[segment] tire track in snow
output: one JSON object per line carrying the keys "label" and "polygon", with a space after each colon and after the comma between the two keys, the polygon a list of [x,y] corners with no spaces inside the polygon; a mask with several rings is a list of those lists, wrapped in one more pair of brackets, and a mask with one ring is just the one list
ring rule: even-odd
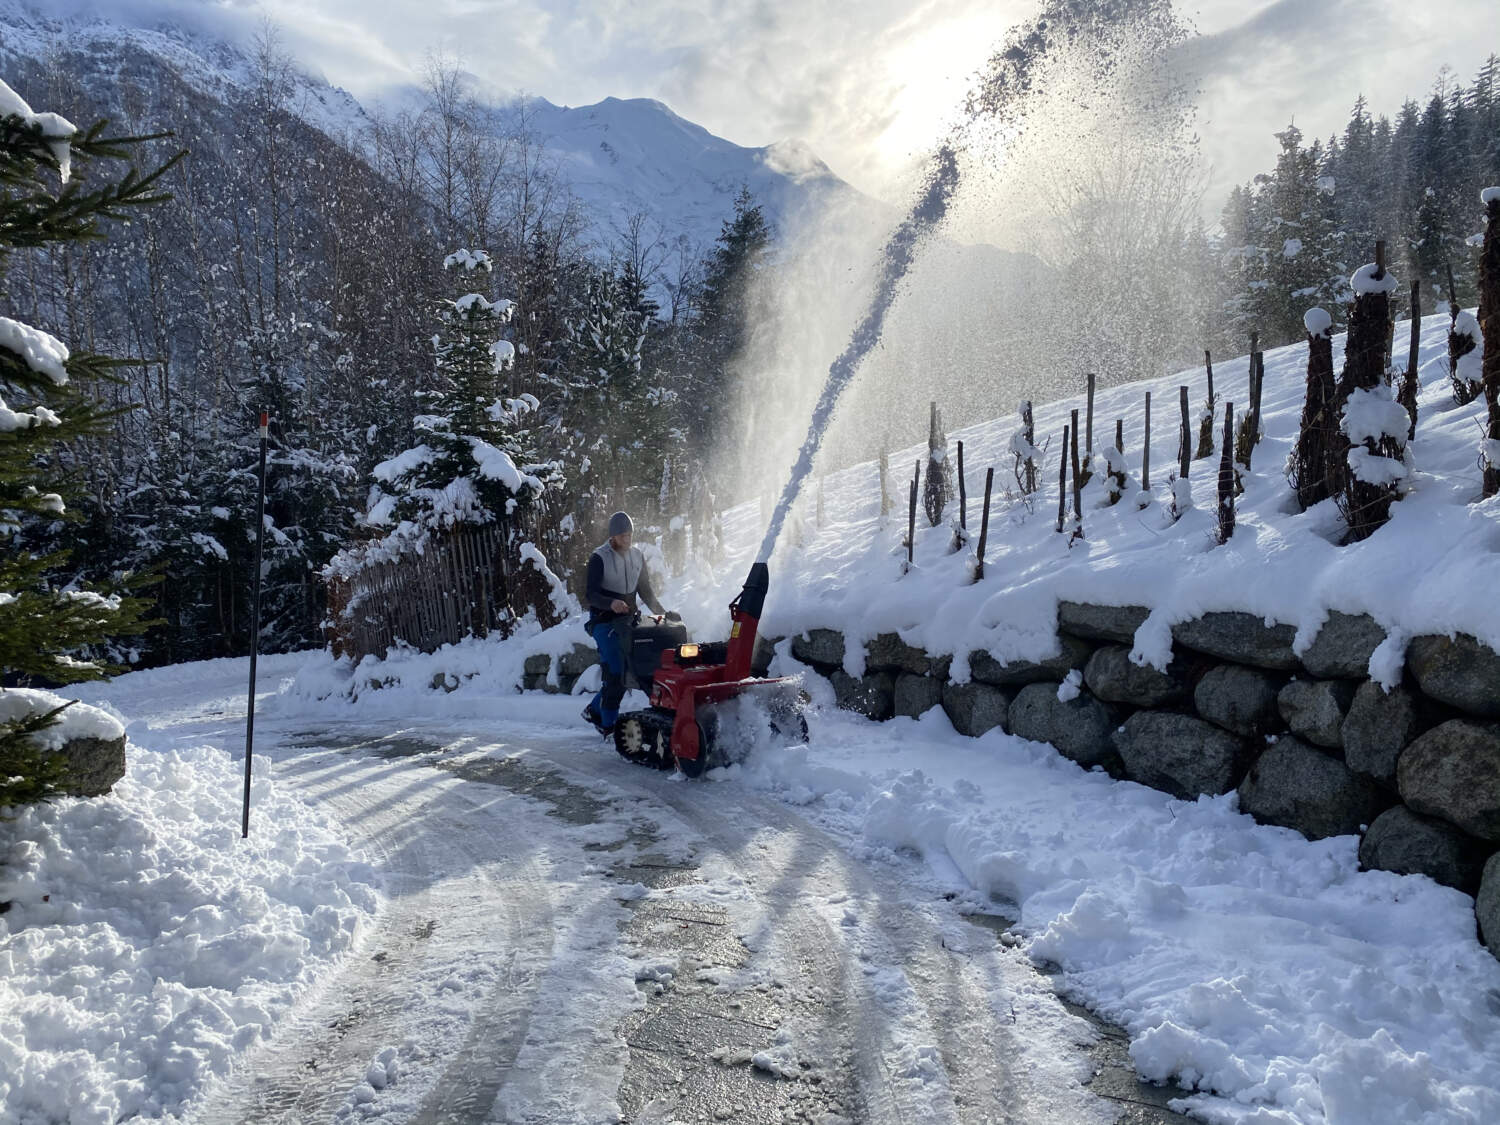
{"label": "tire track in snow", "polygon": [[[379,1050],[417,1031],[420,1054],[400,1056],[403,1067],[395,1085],[405,1098],[430,1085],[430,1099],[447,1122],[485,1121],[497,1090],[479,1079],[500,1073],[500,1057],[522,1040],[538,982],[533,962],[550,954],[552,908],[543,870],[518,809],[525,802],[507,801],[503,817],[475,803],[469,787],[400,759],[415,751],[440,749],[432,743],[405,744],[377,737],[352,741],[376,754],[307,751],[278,765],[279,778],[330,810],[354,837],[354,845],[375,852],[387,886],[387,906],[357,953],[296,1010],[270,1043],[251,1051],[239,1071],[207,1094],[208,1106],[192,1118],[208,1125],[257,1125],[333,1119],[345,1105]],[[476,982],[485,986],[485,995],[472,1001],[472,1021],[462,1046],[450,1041],[460,1023],[436,1013],[413,1029],[413,1011],[431,1010],[436,994],[470,991]],[[494,981],[472,981],[476,960],[506,966]],[[456,1062],[440,1071],[434,1062],[456,1048]],[[346,735],[323,740],[336,746],[352,740]]]}
{"label": "tire track in snow", "polygon": [[[840,1092],[848,1119],[874,1125],[938,1122],[1007,1122],[1016,1125],[1077,1125],[1114,1122],[1120,1110],[1084,1089],[1093,1069],[1085,1050],[1093,1032],[1066,1013],[1045,978],[1018,952],[998,947],[992,935],[978,931],[944,903],[941,909],[915,900],[915,872],[882,871],[851,856],[847,847],[783,803],[734,784],[679,784],[627,764],[589,760],[597,778],[662,806],[663,833],[678,839],[691,836],[699,867],[735,871],[749,883],[750,899],[740,912],[756,930],[749,935],[751,965],[780,967],[792,994],[809,1000],[786,1005],[784,1028],[792,1032],[788,1056],[811,1056],[822,1080]],[[566,771],[579,765],[577,750],[533,739],[537,751]],[[1073,1059],[1073,1080],[1061,1085],[1055,1082],[1057,1058]],[[670,1120],[670,1105],[658,1109]]]}

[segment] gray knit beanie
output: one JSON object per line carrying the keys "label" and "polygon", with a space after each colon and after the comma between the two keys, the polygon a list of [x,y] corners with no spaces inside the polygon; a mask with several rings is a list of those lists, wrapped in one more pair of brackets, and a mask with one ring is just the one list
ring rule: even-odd
{"label": "gray knit beanie", "polygon": [[633,524],[629,515],[622,510],[613,514],[609,521],[608,530],[611,537],[633,532]]}

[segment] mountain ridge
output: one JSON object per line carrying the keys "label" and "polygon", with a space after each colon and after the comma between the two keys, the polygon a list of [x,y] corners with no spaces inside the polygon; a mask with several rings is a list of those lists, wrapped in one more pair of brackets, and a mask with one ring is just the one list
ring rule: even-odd
{"label": "mountain ridge", "polygon": [[[784,230],[800,216],[831,202],[874,204],[834,174],[806,143],[792,138],[760,147],[741,146],[682,116],[658,99],[609,97],[585,106],[557,105],[544,98],[517,96],[498,110],[523,113],[528,128],[542,139],[544,152],[583,207],[589,241],[600,251],[608,251],[633,215],[646,214],[666,243],[682,239],[701,253],[712,244],[742,185],[748,188],[774,229]],[[97,11],[45,12],[26,0],[0,0],[0,61],[19,57],[37,61],[62,50],[91,57],[99,73],[119,78],[118,64],[124,44],[162,60],[193,88],[226,102],[255,81],[252,52],[214,33],[163,20],[144,24]],[[313,61],[296,57],[294,111],[303,120],[346,147],[354,147],[375,118],[365,104],[321,75]]]}

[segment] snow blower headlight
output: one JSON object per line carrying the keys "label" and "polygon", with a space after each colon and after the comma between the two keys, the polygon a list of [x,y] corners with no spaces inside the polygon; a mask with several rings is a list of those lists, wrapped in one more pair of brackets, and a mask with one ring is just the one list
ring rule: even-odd
{"label": "snow blower headlight", "polygon": [[679,646],[677,652],[678,660],[696,659],[699,655],[699,645],[692,643],[687,643]]}

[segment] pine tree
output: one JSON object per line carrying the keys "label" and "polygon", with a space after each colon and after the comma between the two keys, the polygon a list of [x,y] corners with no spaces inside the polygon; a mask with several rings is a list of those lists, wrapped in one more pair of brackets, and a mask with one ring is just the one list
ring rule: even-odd
{"label": "pine tree", "polygon": [[685,419],[692,442],[699,448],[714,448],[719,440],[722,413],[731,407],[729,365],[744,346],[750,317],[749,302],[753,280],[764,267],[773,232],[747,186],[736,196],[733,215],[724,221],[713,250],[703,265],[703,282],[697,294],[694,346],[687,357],[690,375],[685,397],[689,405]]}
{"label": "pine tree", "polygon": [[654,509],[663,458],[677,456],[683,443],[676,416],[677,398],[660,375],[643,370],[642,354],[651,303],[629,271],[620,276],[609,266],[595,271],[569,324],[568,380],[572,402],[568,428],[582,435],[590,471],[579,475],[580,513],[590,531],[604,509]]}
{"label": "pine tree", "polygon": [[[110,668],[89,652],[115,636],[142,632],[144,602],[112,592],[74,586],[57,580],[67,561],[66,552],[38,552],[33,546],[40,528],[71,517],[65,496],[74,489],[58,454],[64,442],[101,429],[109,417],[94,398],[119,362],[97,354],[73,352],[48,332],[6,317],[0,320],[0,544],[0,676],[39,676],[58,683],[97,678]],[[131,148],[147,138],[106,136],[103,121],[83,133],[55,113],[36,114],[7,84],[0,82],[0,278],[17,249],[52,249],[101,236],[101,219],[123,217],[128,209],[164,201],[157,183],[176,159],[143,176],[131,169],[118,179],[89,184],[95,161],[128,161]],[[56,717],[52,714],[0,724],[0,805],[45,798],[59,779],[55,765],[37,751],[33,737]]]}
{"label": "pine tree", "polygon": [[560,475],[560,467],[537,456],[530,422],[537,404],[534,396],[505,399],[501,379],[514,357],[514,347],[502,334],[515,306],[507,299],[492,301],[474,287],[487,284],[493,267],[487,252],[458,250],[445,260],[456,294],[438,304],[439,331],[434,337],[435,387],[422,395],[423,412],[413,421],[417,445],[376,467],[377,488],[367,518],[376,525],[400,520],[417,533],[462,524],[510,523],[518,508],[530,506]]}

